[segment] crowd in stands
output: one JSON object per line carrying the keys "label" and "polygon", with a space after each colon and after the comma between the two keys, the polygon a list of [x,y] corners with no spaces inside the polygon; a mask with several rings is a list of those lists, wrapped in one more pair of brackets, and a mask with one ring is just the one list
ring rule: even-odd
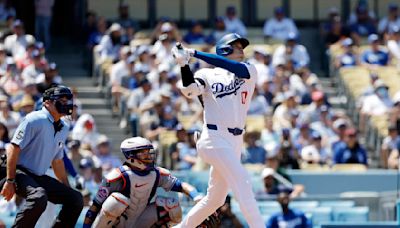
{"label": "crowd in stands", "polygon": [[[344,111],[332,108],[316,74],[309,69],[310,57],[305,46],[301,44],[301,35],[293,20],[286,16],[283,7],[276,7],[272,18],[266,20],[263,31],[269,48],[264,45],[252,45],[247,61],[255,65],[259,73],[256,91],[250,106],[249,117],[260,120],[264,127],[248,122],[245,137],[246,146],[243,150],[243,163],[265,165],[267,157],[278,157],[279,167],[290,169],[299,169],[315,165],[332,167],[337,164],[350,163],[369,165],[368,148],[358,139],[364,136],[364,128],[370,115],[380,115],[387,112],[396,113],[399,96],[389,97],[388,88],[376,73],[371,73],[372,84],[357,101],[357,106],[360,113],[359,121],[355,122]],[[176,42],[182,42],[199,50],[212,52],[215,41],[224,34],[231,32],[246,35],[246,27],[236,15],[236,9],[231,6],[226,9],[226,16],[216,18],[215,25],[207,34],[199,21],[192,21],[188,30],[181,30],[174,21],[162,17],[152,32],[137,30],[133,22],[127,27],[118,23],[118,19],[110,21],[108,29],[104,31],[104,18],[100,17],[94,19],[94,13],[88,14],[88,23],[95,27],[96,21],[100,30],[95,29],[88,37],[101,36],[97,43],[93,43],[93,38],[88,38],[88,47],[93,51],[95,74],[102,77],[111,95],[113,113],[121,118],[120,126],[133,135],[142,135],[158,143],[161,151],[169,157],[167,166],[177,170],[196,169],[198,161],[193,139],[194,132],[202,127],[202,109],[200,101],[186,99],[179,93],[180,79],[180,70],[173,60],[170,51]],[[384,42],[396,47],[398,43],[393,40],[400,32],[398,20],[398,6],[393,4],[388,5],[388,15],[379,21],[370,10],[364,1],[360,1],[347,22],[342,22],[338,9],[332,7],[329,11],[328,20],[321,25],[321,32],[328,51],[339,49],[339,55],[330,55],[332,68],[337,71],[343,68],[362,66],[372,70],[379,66],[388,66],[396,56],[392,48],[384,47]],[[398,136],[393,133],[384,142],[383,150],[386,158],[393,157],[397,149]],[[191,68],[195,71],[202,67],[207,67],[206,63],[199,61],[192,61]],[[129,15],[125,15],[125,21],[132,20]]]}
{"label": "crowd in stands", "polygon": [[[288,198],[301,197],[307,191],[304,186],[292,184],[285,170],[290,169],[306,169],[312,167],[330,167],[340,164],[361,164],[368,168],[370,161],[368,149],[359,139],[365,134],[365,127],[370,116],[388,114],[390,123],[387,136],[381,144],[382,167],[397,169],[400,145],[400,91],[389,93],[389,88],[375,71],[379,67],[393,65],[400,59],[400,19],[397,5],[389,4],[387,15],[379,20],[364,2],[360,1],[346,23],[342,19],[337,8],[330,9],[328,19],[321,26],[321,32],[332,68],[333,73],[345,68],[364,67],[370,71],[370,85],[361,96],[356,98],[360,120],[356,122],[342,110],[332,108],[317,75],[310,70],[310,58],[307,48],[302,45],[300,33],[293,20],[286,15],[282,7],[275,8],[273,17],[266,20],[263,30],[266,44],[249,45],[248,62],[254,64],[259,74],[256,89],[250,105],[249,120],[244,137],[243,164],[262,166],[260,181],[264,183],[264,190],[257,196],[279,195],[281,204],[288,204]],[[112,112],[120,119],[120,127],[133,136],[143,136],[153,141],[157,146],[160,164],[174,170],[203,170],[207,168],[197,156],[195,145],[196,132],[202,128],[202,106],[200,100],[190,100],[181,95],[179,88],[181,84],[180,68],[174,61],[170,50],[178,41],[202,51],[212,52],[216,41],[227,33],[235,32],[246,37],[246,26],[237,16],[235,7],[227,7],[225,16],[216,18],[214,26],[207,33],[199,21],[192,21],[187,31],[168,18],[162,18],[150,33],[141,29],[138,22],[129,15],[129,5],[121,4],[118,18],[109,20],[93,12],[88,12],[84,29],[84,36],[87,44],[88,56],[93,56],[93,74],[97,76],[100,86],[104,86],[111,95]],[[0,20],[5,20],[7,27],[3,31],[0,46],[0,151],[3,152],[17,125],[26,114],[40,107],[41,93],[53,85],[62,83],[62,78],[57,71],[57,65],[46,58],[46,45],[31,35],[25,34],[23,22],[15,18],[15,14],[0,3]],[[112,153],[109,138],[97,131],[95,118],[83,111],[79,99],[75,97],[75,111],[69,121],[71,125],[71,134],[67,154],[86,182],[87,188],[93,188],[99,184],[102,175],[121,164],[117,156]],[[210,67],[205,62],[192,60],[190,68],[195,71],[203,67]],[[9,16],[3,17],[2,11],[7,12]],[[276,221],[270,220],[271,228]],[[284,213],[295,213],[284,209]]]}

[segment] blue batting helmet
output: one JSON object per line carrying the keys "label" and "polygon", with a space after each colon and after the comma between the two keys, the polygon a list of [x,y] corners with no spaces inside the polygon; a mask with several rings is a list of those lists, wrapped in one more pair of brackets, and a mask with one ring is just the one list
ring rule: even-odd
{"label": "blue batting helmet", "polygon": [[238,41],[242,44],[243,48],[247,47],[249,45],[249,41],[246,39],[241,37],[239,34],[235,33],[231,33],[224,36],[217,42],[216,47],[216,51],[217,55],[225,56],[229,55],[233,52],[233,48],[231,44],[236,41]]}

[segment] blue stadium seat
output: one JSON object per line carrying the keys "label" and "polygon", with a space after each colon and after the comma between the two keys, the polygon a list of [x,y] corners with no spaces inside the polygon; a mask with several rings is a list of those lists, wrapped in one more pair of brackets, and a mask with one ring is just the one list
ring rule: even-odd
{"label": "blue stadium seat", "polygon": [[259,208],[261,214],[273,214],[273,213],[281,211],[281,207],[279,203],[276,201],[257,201],[257,204]]}
{"label": "blue stadium seat", "polygon": [[349,208],[333,208],[333,220],[336,221],[343,221],[360,222],[364,222],[368,221],[369,215],[369,208],[367,207],[351,207]]}
{"label": "blue stadium seat", "polygon": [[314,208],[306,208],[302,211],[307,215],[308,218],[310,214],[311,215],[310,219],[311,219],[313,226],[314,227],[318,227],[323,223],[332,221],[332,211],[333,211],[331,207],[316,207]]}
{"label": "blue stadium seat", "polygon": [[319,206],[319,202],[317,201],[292,201],[291,203],[290,201],[289,207],[292,208],[298,209],[301,210],[309,208],[314,208]]}
{"label": "blue stadium seat", "polygon": [[345,208],[354,207],[355,205],[355,201],[349,200],[336,200],[338,201],[333,200],[331,201],[320,201],[320,202],[319,206],[324,207],[341,208]]}

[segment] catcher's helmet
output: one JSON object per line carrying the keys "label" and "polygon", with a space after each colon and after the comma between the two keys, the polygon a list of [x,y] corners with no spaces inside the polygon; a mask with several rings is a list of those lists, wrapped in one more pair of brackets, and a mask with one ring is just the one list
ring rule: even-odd
{"label": "catcher's helmet", "polygon": [[247,47],[249,45],[249,41],[246,39],[241,37],[239,34],[235,33],[231,33],[224,36],[217,42],[216,47],[216,51],[217,55],[226,56],[232,53],[233,52],[233,48],[231,44],[236,41],[238,41],[242,44],[243,48]]}
{"label": "catcher's helmet", "polygon": [[[134,137],[126,139],[121,143],[121,144],[120,148],[122,153],[123,153],[128,162],[133,166],[141,170],[150,170],[154,168],[156,156],[152,143],[148,140],[144,138],[140,137]],[[144,158],[138,155],[142,153],[145,153],[146,157]],[[144,151],[146,150],[150,150],[148,152]],[[132,161],[132,160],[136,160],[137,162]]]}
{"label": "catcher's helmet", "polygon": [[[58,85],[60,86],[53,87],[46,90],[43,94],[43,102],[47,100],[56,101],[55,105],[58,112],[62,114],[64,114],[71,115],[73,110],[73,95],[71,91],[68,87],[62,86]],[[67,98],[67,102],[63,102],[59,100],[62,98]]]}

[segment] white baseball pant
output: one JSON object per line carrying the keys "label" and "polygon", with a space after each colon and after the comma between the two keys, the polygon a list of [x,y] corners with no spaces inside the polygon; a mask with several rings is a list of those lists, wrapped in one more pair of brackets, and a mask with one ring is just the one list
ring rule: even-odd
{"label": "white baseball pant", "polygon": [[243,141],[243,135],[235,136],[224,129],[214,130],[210,130],[204,127],[201,137],[197,143],[198,153],[201,158],[206,162],[211,165],[210,177],[206,196],[192,208],[182,222],[180,227],[187,228],[192,228],[196,227],[210,215],[216,211],[220,207],[224,204],[229,189],[232,189],[233,193],[239,204],[241,210],[246,220],[251,228],[261,228],[265,227],[263,220],[258,208],[252,189],[250,178],[246,170],[242,165],[240,159]]}

